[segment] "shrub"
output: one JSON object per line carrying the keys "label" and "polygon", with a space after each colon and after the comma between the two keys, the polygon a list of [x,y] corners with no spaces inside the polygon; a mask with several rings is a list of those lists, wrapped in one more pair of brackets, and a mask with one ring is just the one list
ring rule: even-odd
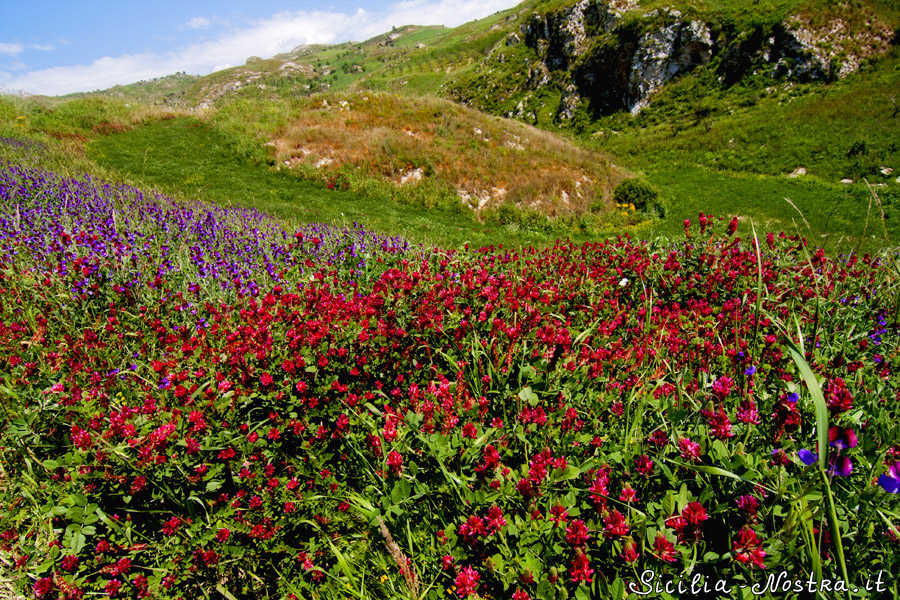
{"label": "shrub", "polygon": [[616,187],[614,194],[616,204],[633,204],[636,210],[657,216],[661,218],[665,216],[664,208],[659,198],[659,193],[657,189],[645,181],[638,179],[626,179]]}

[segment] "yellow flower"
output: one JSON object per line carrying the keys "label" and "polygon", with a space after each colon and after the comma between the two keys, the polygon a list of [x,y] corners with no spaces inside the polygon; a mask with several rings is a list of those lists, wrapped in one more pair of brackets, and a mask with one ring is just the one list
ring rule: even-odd
{"label": "yellow flower", "polygon": [[636,210],[634,205],[633,203],[629,203],[629,207],[631,211],[635,211]]}

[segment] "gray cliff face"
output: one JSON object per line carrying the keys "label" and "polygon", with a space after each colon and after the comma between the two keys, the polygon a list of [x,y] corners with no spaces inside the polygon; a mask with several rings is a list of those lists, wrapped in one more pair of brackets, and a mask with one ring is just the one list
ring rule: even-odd
{"label": "gray cliff face", "polygon": [[706,24],[700,21],[683,22],[677,10],[668,14],[675,21],[656,30],[645,33],[638,40],[637,49],[632,58],[625,108],[635,114],[648,104],[652,94],[663,85],[678,76],[708,62],[712,55],[713,45],[709,28]]}
{"label": "gray cliff face", "polygon": [[719,58],[716,72],[725,86],[736,83],[749,73],[762,71],[773,78],[801,81],[827,80],[848,75],[857,69],[863,57],[886,51],[890,46],[891,30],[873,24],[862,41],[857,33],[850,35],[839,20],[817,29],[796,17],[770,28],[715,36],[709,23],[684,18],[680,12],[666,9],[639,15],[629,13],[638,9],[637,3],[629,0],[581,0],[547,15],[535,12],[523,21],[512,43],[523,43],[538,56],[528,69],[528,88],[533,91],[547,85],[558,86],[562,98],[556,116],[559,121],[571,120],[580,104],[596,115],[626,110],[636,114],[650,103],[657,90],[674,79]]}

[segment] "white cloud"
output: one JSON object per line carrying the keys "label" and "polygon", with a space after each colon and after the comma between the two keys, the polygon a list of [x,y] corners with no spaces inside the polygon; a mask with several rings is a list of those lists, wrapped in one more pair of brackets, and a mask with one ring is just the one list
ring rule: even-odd
{"label": "white cloud", "polygon": [[5,54],[16,55],[20,53],[23,49],[23,45],[16,43],[8,43],[0,42],[0,54]]}
{"label": "white cloud", "polygon": [[1,68],[7,71],[23,71],[27,69],[27,65],[22,61],[17,59],[13,59],[8,62],[0,63],[0,68]]}
{"label": "white cloud", "polygon": [[[250,56],[270,57],[303,44],[327,44],[351,40],[360,41],[388,31],[394,26],[413,24],[427,25],[436,24],[453,26],[512,7],[517,0],[405,0],[391,6],[386,13],[371,13],[359,8],[354,14],[322,11],[283,12],[222,35],[214,40],[190,45],[169,53],[143,53],[99,58],[91,64],[48,68],[12,76],[7,73],[0,75],[0,80],[8,88],[37,94],[58,95],[81,91],[89,91],[185,71],[189,73],[206,74],[233,64],[242,64]],[[0,45],[0,53],[6,45],[12,55],[22,50],[20,46],[16,51],[12,44]],[[185,24],[207,22],[203,17],[196,17]]]}
{"label": "white cloud", "polygon": [[51,44],[30,44],[27,48],[40,51],[50,51],[55,50],[55,46]]}
{"label": "white cloud", "polygon": [[184,23],[184,27],[191,29],[203,29],[207,28],[211,25],[211,21],[203,17],[195,17]]}

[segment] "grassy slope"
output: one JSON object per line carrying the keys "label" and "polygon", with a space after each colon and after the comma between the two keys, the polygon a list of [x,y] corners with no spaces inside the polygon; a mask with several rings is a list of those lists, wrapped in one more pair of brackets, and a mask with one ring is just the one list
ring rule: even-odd
{"label": "grassy slope", "polygon": [[384,197],[365,197],[352,193],[328,189],[314,183],[300,180],[283,172],[272,172],[252,162],[234,158],[226,139],[202,121],[185,118],[152,122],[123,134],[100,138],[90,144],[87,154],[99,164],[127,175],[129,179],[141,185],[157,187],[169,194],[198,198],[219,203],[256,207],[292,224],[315,222],[346,224],[358,222],[373,230],[402,235],[414,241],[436,243],[452,247],[468,243],[474,244],[547,242],[549,238],[538,234],[510,236],[507,232],[478,223],[469,214],[396,203]]}
{"label": "grassy slope", "polygon": [[[434,204],[456,205],[458,191],[471,195],[470,204],[476,208],[481,196],[486,206],[495,208],[505,202],[532,208],[551,216],[583,214],[592,203],[608,201],[608,193],[623,177],[604,154],[579,147],[564,138],[509,120],[496,118],[432,96],[415,98],[381,93],[363,92],[300,100],[282,104],[274,114],[248,110],[254,105],[225,105],[212,119],[223,130],[234,132],[235,138],[258,145],[265,140],[276,163],[314,179],[325,177],[346,179],[353,189],[363,189],[363,185],[377,185],[392,194],[422,196],[421,188],[445,199]],[[409,183],[411,176],[421,177],[421,183]]]}
{"label": "grassy slope", "polygon": [[98,92],[79,93],[68,95],[63,98],[83,98],[100,96],[120,99],[130,102],[136,102],[145,104],[179,106],[185,104],[185,95],[192,84],[200,78],[198,76],[180,73],[125,85],[120,85]]}
{"label": "grassy slope", "polygon": [[[318,221],[342,224],[357,221],[378,232],[402,234],[413,240],[453,247],[468,243],[476,245],[520,245],[549,243],[560,236],[583,240],[597,237],[575,230],[553,226],[537,213],[497,219],[488,224],[477,222],[469,210],[461,209],[454,195],[455,210],[428,208],[415,198],[404,197],[377,186],[367,195],[327,189],[325,183],[304,182],[285,172],[274,172],[264,164],[265,151],[251,134],[191,117],[174,118],[180,113],[160,108],[130,106],[121,100],[98,98],[75,99],[49,106],[46,100],[0,97],[0,160],[38,167],[77,177],[86,173],[97,178],[155,187],[172,196],[186,198],[198,197],[218,203],[256,206],[294,224]],[[263,123],[278,119],[277,106],[269,104],[258,114]],[[516,222],[517,217],[526,217],[526,222]],[[246,103],[250,107],[261,107],[255,103]]]}
{"label": "grassy slope", "polygon": [[[620,162],[658,186],[669,203],[670,217],[662,222],[634,227],[634,219],[611,220],[589,229],[596,233],[623,227],[639,234],[680,231],[683,218],[696,218],[697,212],[731,214],[792,228],[794,219],[806,227],[786,198],[800,208],[810,226],[812,239],[820,244],[849,235],[849,246],[855,246],[865,230],[869,239],[864,245],[877,245],[884,236],[879,222],[864,223],[871,195],[863,183],[846,186],[836,183],[841,176],[887,184],[877,190],[886,205],[888,231],[898,238],[892,212],[899,185],[879,172],[882,166],[899,168],[896,106],[890,95],[900,67],[895,53],[859,73],[835,84],[777,86],[763,76],[727,89],[717,83],[713,65],[667,85],[636,119],[624,113],[581,125],[582,144],[614,154]],[[283,132],[287,127],[284,108],[294,99],[320,90],[381,89],[409,95],[446,94],[451,86],[468,85],[487,90],[484,96],[491,111],[504,112],[522,82],[521,59],[530,57],[523,45],[505,46],[504,37],[534,10],[544,12],[557,10],[568,2],[527,2],[513,9],[454,29],[406,27],[395,30],[399,36],[387,45],[389,33],[358,44],[305,48],[271,60],[253,60],[243,67],[217,73],[195,83],[187,95],[195,101],[211,86],[259,76],[238,91],[230,92],[213,120],[230,146],[245,157],[261,162],[272,159],[260,150],[260,131]],[[704,0],[679,6],[685,13],[735,28],[782,20],[790,13],[829,15],[836,7],[803,0],[763,0],[751,7],[741,2]],[[534,95],[538,120],[546,128],[557,129],[552,119],[560,97],[550,88]],[[871,0],[863,3],[886,22],[899,23],[897,6],[882,0]],[[287,76],[280,68],[286,59],[310,69]],[[785,174],[803,165],[810,175],[789,180]],[[643,12],[665,3],[654,1],[641,2]],[[507,57],[498,65],[495,47]],[[252,127],[234,125],[253,117]],[[138,171],[133,163],[124,171],[133,175]],[[880,220],[875,206],[870,218]]]}
{"label": "grassy slope", "polygon": [[[873,66],[845,80],[831,84],[737,88],[703,96],[704,118],[699,119],[690,106],[697,91],[683,88],[699,87],[697,80],[682,80],[669,90],[669,96],[635,117],[613,116],[594,124],[600,134],[591,136],[591,144],[618,157],[627,166],[645,173],[670,198],[673,219],[663,227],[670,232],[680,229],[680,219],[695,216],[704,206],[722,208],[727,212],[790,225],[794,219],[803,224],[796,210],[783,198],[790,198],[804,213],[818,243],[843,236],[859,238],[866,229],[865,221],[871,194],[863,179],[873,184],[884,206],[888,232],[895,240],[900,237],[900,182],[900,116],[891,98],[900,70],[900,54],[896,50]],[[873,205],[867,238],[885,239],[877,205]],[[808,174],[793,179],[787,175],[801,166]],[[839,182],[846,177],[855,181],[850,186]],[[885,167],[894,169],[888,176],[880,172]]]}

